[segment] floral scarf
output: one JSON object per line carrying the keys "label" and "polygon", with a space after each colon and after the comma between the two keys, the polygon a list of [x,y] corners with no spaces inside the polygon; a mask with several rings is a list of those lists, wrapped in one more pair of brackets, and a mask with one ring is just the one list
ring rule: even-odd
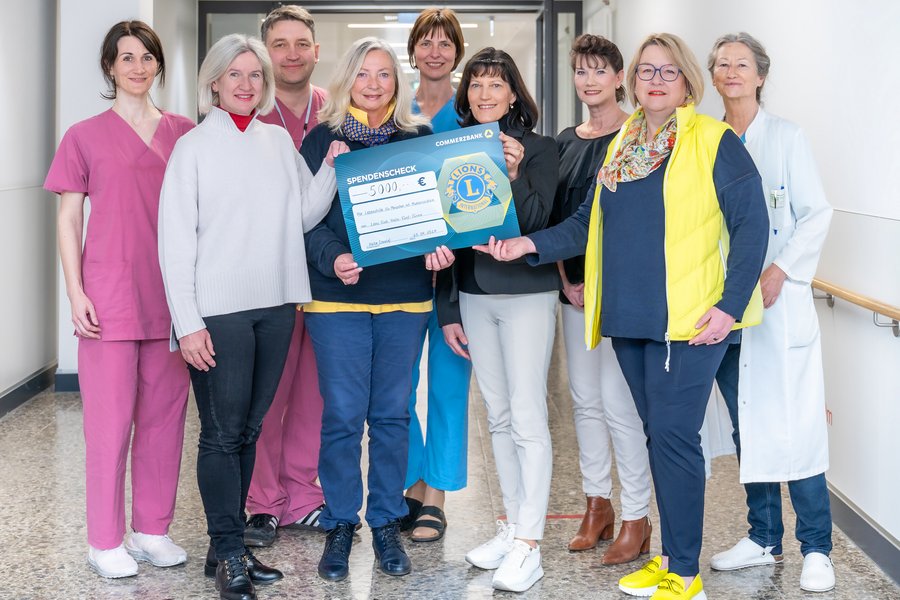
{"label": "floral scarf", "polygon": [[648,145],[643,143],[647,136],[647,124],[644,112],[640,109],[629,125],[622,138],[618,149],[608,164],[600,169],[596,181],[615,193],[618,182],[628,182],[643,179],[658,168],[670,154],[675,144],[677,127],[676,117],[674,113]]}
{"label": "floral scarf", "polygon": [[392,135],[399,130],[394,121],[393,116],[389,117],[385,122],[378,127],[372,128],[361,122],[348,111],[341,128],[344,135],[348,140],[356,141],[361,143],[367,147],[375,146],[387,143]]}

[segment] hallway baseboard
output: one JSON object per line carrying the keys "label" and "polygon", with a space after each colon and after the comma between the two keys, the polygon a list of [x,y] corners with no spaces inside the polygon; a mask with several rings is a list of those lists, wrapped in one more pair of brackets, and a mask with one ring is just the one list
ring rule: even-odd
{"label": "hallway baseboard", "polygon": [[0,417],[2,417],[11,411],[20,406],[37,394],[49,387],[54,383],[54,372],[58,365],[55,363],[38,372],[30,377],[22,383],[9,391],[0,398]]}
{"label": "hallway baseboard", "polygon": [[77,372],[64,372],[56,371],[54,378],[55,392],[79,392],[80,389]]}
{"label": "hallway baseboard", "polygon": [[860,509],[829,486],[833,522],[896,583],[900,584],[900,549],[887,533],[871,523],[864,515]]}

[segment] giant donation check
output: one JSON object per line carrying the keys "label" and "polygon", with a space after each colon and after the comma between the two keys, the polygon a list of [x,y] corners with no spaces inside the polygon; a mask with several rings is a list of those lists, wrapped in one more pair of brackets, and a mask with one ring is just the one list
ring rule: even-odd
{"label": "giant donation check", "polygon": [[498,129],[494,123],[379,146],[340,155],[335,160],[338,189],[352,252],[357,263],[362,267],[423,255],[442,245],[459,248],[485,243],[491,235],[503,240],[520,235]]}

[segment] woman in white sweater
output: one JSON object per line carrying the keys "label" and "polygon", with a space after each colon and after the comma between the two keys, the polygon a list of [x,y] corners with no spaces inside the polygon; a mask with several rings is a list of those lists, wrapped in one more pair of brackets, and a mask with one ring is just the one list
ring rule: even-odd
{"label": "woman in white sweater", "polygon": [[333,156],[348,150],[345,144],[332,144],[315,178],[297,152],[288,134],[280,127],[264,124],[254,117],[272,110],[275,86],[267,49],[257,39],[235,34],[220,39],[210,50],[199,70],[199,111],[207,115],[201,124],[177,143],[167,169],[161,193],[159,220],[159,255],[173,327],[172,350],[179,349],[188,365],[201,420],[198,461],[198,481],[211,540],[210,554],[218,561],[214,574],[221,599],[256,599],[253,583],[270,583],[282,578],[282,574],[259,563],[243,545],[244,507],[255,461],[255,443],[278,384],[289,345],[296,304],[310,300],[303,234],[317,224],[329,209],[335,190]]}

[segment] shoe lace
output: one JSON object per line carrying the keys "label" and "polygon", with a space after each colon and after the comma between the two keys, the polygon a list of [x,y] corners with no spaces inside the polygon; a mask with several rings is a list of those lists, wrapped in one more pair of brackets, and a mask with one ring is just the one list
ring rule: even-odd
{"label": "shoe lace", "polygon": [[384,548],[387,549],[401,547],[400,533],[398,524],[390,524],[378,529],[377,535],[381,538]]}
{"label": "shoe lace", "polygon": [[247,573],[247,565],[245,560],[245,556],[239,555],[233,555],[235,556],[230,556],[225,559],[225,565],[226,571],[230,578]]}
{"label": "shoe lace", "polygon": [[667,590],[677,594],[679,594],[684,591],[684,587],[683,583],[674,578],[666,577],[658,584],[658,589],[663,590]]}
{"label": "shoe lace", "polygon": [[348,543],[352,538],[354,526],[350,524],[345,524],[341,523],[336,528],[329,532],[326,538],[326,553],[338,552],[342,555],[348,556],[349,554],[346,550],[351,545]]}
{"label": "shoe lace", "polygon": [[651,574],[656,573],[661,566],[654,559],[649,561],[643,566],[642,570],[643,570]]}
{"label": "shoe lace", "polygon": [[496,538],[500,539],[504,539],[507,537],[508,527],[506,523],[501,520],[496,520]]}
{"label": "shoe lace", "polygon": [[265,527],[274,521],[275,526],[277,527],[277,520],[274,516],[265,514],[257,514],[255,515],[251,515],[247,522],[247,527],[260,528]]}

